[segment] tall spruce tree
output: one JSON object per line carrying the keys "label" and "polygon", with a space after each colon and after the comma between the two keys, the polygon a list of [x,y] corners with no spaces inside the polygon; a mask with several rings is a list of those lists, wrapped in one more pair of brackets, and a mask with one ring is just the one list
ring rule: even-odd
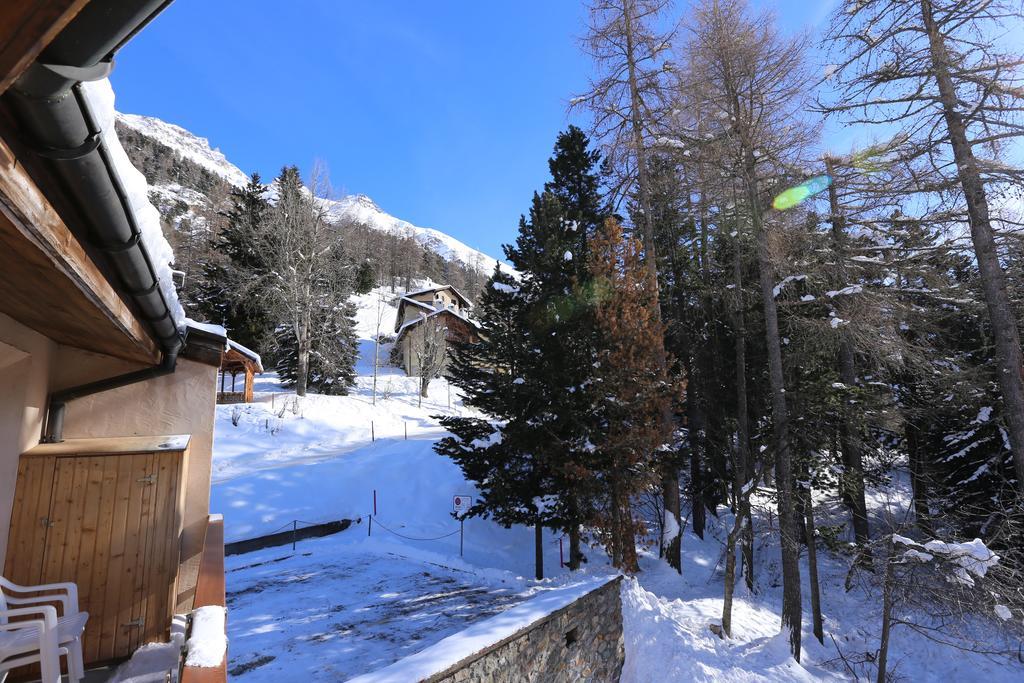
{"label": "tall spruce tree", "polygon": [[[440,442],[437,451],[457,459],[467,476],[488,490],[474,514],[487,514],[507,523],[520,522],[560,529],[570,536],[570,566],[576,568],[581,560],[580,525],[592,517],[590,497],[583,491],[589,479],[588,462],[593,457],[590,436],[593,429],[584,389],[592,372],[595,334],[588,296],[587,240],[596,230],[603,214],[597,170],[601,158],[581,131],[574,127],[559,135],[549,166],[553,177],[540,194],[535,193],[529,215],[521,218],[516,245],[506,246],[506,255],[520,274],[519,282],[502,281],[503,274],[497,272],[485,290],[480,309],[484,340],[474,348],[458,345],[450,374],[452,382],[464,390],[467,404],[482,410],[494,419],[487,443],[481,444],[482,421],[448,417],[442,422],[455,436]],[[517,472],[509,486],[498,482],[510,471]],[[541,571],[538,549],[538,576]]]}
{"label": "tall spruce tree", "polygon": [[214,240],[214,250],[218,257],[205,264],[201,300],[201,310],[208,319],[222,323],[232,339],[248,347],[262,351],[270,350],[273,345],[273,335],[276,322],[269,309],[268,302],[267,282],[257,276],[267,269],[267,253],[255,248],[254,235],[266,233],[270,215],[270,206],[264,196],[266,190],[259,175],[254,173],[245,187],[233,189],[230,196],[231,207],[227,213],[224,227]]}

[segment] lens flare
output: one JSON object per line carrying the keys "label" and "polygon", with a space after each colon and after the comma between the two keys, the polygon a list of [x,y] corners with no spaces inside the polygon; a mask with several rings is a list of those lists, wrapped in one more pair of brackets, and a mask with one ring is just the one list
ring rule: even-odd
{"label": "lens flare", "polygon": [[780,211],[789,209],[794,207],[811,197],[823,191],[829,187],[832,182],[832,178],[826,175],[821,175],[810,179],[796,186],[787,189],[774,198],[772,204],[773,208]]}

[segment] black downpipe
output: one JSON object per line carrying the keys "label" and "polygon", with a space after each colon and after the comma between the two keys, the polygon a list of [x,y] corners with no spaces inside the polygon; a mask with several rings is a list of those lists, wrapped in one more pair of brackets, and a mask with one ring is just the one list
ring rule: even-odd
{"label": "black downpipe", "polygon": [[42,441],[46,443],[62,442],[64,419],[67,403],[72,400],[160,377],[171,374],[175,371],[177,356],[177,352],[164,354],[161,364],[139,370],[50,393],[45,430]]}
{"label": "black downpipe", "polygon": [[88,229],[88,241],[106,254],[121,283],[123,291],[133,300],[143,320],[149,325],[163,353],[160,365],[52,393],[43,441],[61,441],[67,401],[172,373],[184,340],[174,320],[169,303],[161,291],[155,269],[125,191],[82,89],[82,82],[107,77],[112,66],[114,53],[168,4],[171,0],[93,0],[71,21],[5,95],[15,113],[28,141],[62,182],[65,191],[83,217]]}

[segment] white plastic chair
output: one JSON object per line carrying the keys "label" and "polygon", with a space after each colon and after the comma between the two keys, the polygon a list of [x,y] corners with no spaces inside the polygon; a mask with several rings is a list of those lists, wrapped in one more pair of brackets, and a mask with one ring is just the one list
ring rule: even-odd
{"label": "white plastic chair", "polygon": [[[88,613],[79,611],[77,587],[74,583],[59,583],[34,586],[19,586],[0,576],[0,667],[0,681],[4,680],[10,670],[26,664],[40,663],[42,683],[60,683],[60,655],[66,658],[70,682],[76,683],[84,678],[84,666],[81,644],[81,637],[88,619]],[[36,618],[10,621],[11,617],[29,617]],[[62,614],[58,614],[54,603],[60,603]]]}

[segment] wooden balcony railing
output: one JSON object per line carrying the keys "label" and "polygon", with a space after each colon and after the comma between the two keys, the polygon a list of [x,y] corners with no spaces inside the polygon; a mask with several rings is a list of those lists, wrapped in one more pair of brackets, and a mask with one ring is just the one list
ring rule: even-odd
{"label": "wooden balcony railing", "polygon": [[[209,519],[200,563],[193,609],[206,606],[225,606],[224,533],[222,518],[218,515],[211,515]],[[225,653],[225,658],[218,667],[183,667],[180,683],[227,683],[227,658]]]}

